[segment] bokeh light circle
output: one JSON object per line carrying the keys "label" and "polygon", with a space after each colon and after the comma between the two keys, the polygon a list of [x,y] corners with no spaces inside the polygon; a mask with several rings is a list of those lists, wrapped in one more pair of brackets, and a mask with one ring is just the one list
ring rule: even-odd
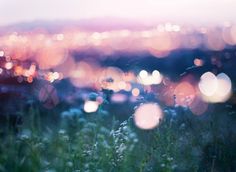
{"label": "bokeh light circle", "polygon": [[159,123],[162,118],[163,118],[163,114],[161,109],[159,105],[154,103],[146,103],[148,104],[143,104],[139,106],[136,110],[134,114],[134,120],[135,124],[138,128],[146,130],[155,128]]}
{"label": "bokeh light circle", "polygon": [[200,81],[198,85],[199,89],[200,89],[201,93],[207,96],[212,96],[215,92],[217,90],[218,84],[216,76],[211,72],[207,72],[205,73],[201,76]]}
{"label": "bokeh light circle", "polygon": [[87,114],[88,113],[96,112],[99,106],[99,103],[95,101],[86,101],[84,104],[84,110]]}

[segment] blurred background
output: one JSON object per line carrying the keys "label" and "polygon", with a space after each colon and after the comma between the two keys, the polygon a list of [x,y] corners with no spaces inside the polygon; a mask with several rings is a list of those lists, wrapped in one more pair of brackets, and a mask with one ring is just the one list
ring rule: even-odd
{"label": "blurred background", "polygon": [[[0,0],[0,136],[2,141],[0,145],[0,171],[133,171],[191,171],[236,171],[236,114],[235,110],[236,54],[236,2],[232,0],[217,1],[209,0],[99,0],[43,0],[39,1],[25,0]],[[3,148],[10,144],[8,149]]]}

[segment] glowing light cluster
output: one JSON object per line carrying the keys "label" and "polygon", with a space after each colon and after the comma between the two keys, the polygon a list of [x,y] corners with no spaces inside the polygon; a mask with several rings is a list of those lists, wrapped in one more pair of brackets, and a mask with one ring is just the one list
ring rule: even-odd
{"label": "glowing light cluster", "polygon": [[24,80],[28,82],[28,83],[32,83],[33,82],[33,78],[36,77],[36,66],[35,64],[31,64],[29,68],[26,68],[22,66],[24,64],[17,64],[17,62],[14,62],[14,63],[8,59],[5,60],[8,60],[5,65],[5,67],[6,69],[11,71],[12,75],[13,76],[18,77],[18,82],[22,82]]}
{"label": "glowing light cluster", "polygon": [[171,82],[168,78],[164,78],[164,82],[163,80],[164,86],[158,91],[160,92],[159,97],[162,102],[169,106],[177,106],[188,107],[191,112],[196,115],[201,115],[205,113],[207,111],[208,107],[208,103],[203,101],[201,96],[200,96],[195,84],[191,83],[191,79],[187,77],[186,78],[182,78],[184,79],[178,83]]}
{"label": "glowing light cluster", "polygon": [[216,76],[212,73],[210,72],[206,72],[201,76],[200,81],[198,85],[200,91],[202,95],[203,100],[214,103],[219,102],[224,102],[228,100],[230,98],[232,89],[232,84],[230,79],[225,73],[221,73]]}
{"label": "glowing light cluster", "polygon": [[[17,32],[2,34],[0,37],[0,47],[4,47],[0,52],[0,57],[6,56],[10,56],[14,59],[24,60],[29,58],[34,61],[38,62],[40,69],[48,69],[56,67],[64,63],[68,57],[68,53],[70,50],[74,50],[78,51],[93,47],[94,48],[105,54],[110,54],[116,51],[134,52],[147,51],[158,58],[167,56],[172,51],[176,49],[185,48],[191,49],[196,48],[201,48],[203,45],[207,48],[213,50],[222,50],[228,45],[236,45],[236,25],[230,24],[225,25],[220,29],[217,27],[187,26],[183,26],[168,22],[166,23],[161,23],[153,27],[142,29],[142,27],[138,29],[129,29],[112,30],[103,32],[93,31],[95,32],[87,31],[82,31],[78,29],[66,28],[59,33],[50,34],[45,31],[24,32],[24,33]],[[197,66],[201,66],[203,62],[199,59],[196,59],[194,63]],[[199,38],[200,35],[205,38]]]}
{"label": "glowing light cluster", "polygon": [[45,79],[52,83],[53,82],[56,80],[59,80],[60,78],[60,73],[56,72],[48,72],[50,73],[46,74]]}
{"label": "glowing light cluster", "polygon": [[149,74],[146,70],[141,70],[138,76],[138,79],[139,83],[140,83],[144,85],[156,85],[161,83],[162,81],[163,76],[162,76],[158,70],[155,70],[151,73],[153,74]]}

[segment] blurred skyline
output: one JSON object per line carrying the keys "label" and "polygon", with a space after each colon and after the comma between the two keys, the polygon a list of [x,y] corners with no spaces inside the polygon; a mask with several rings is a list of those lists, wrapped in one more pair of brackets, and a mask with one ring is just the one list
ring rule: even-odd
{"label": "blurred skyline", "polygon": [[0,0],[0,26],[24,22],[31,22],[41,20],[49,21],[66,20],[76,20],[100,18],[114,18],[129,19],[138,21],[144,24],[149,24],[153,22],[164,22],[168,21],[181,23],[202,24],[221,24],[225,22],[236,22],[236,15],[235,11],[236,7],[236,0],[223,0],[219,1],[211,0],[118,0],[52,0],[42,0],[38,1],[32,0],[23,0],[19,1],[15,0]]}

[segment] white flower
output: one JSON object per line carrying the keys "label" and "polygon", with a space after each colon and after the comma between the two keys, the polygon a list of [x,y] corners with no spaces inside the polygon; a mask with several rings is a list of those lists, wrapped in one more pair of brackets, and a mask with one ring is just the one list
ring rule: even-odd
{"label": "white flower", "polygon": [[62,135],[66,133],[67,132],[63,129],[61,129],[57,132]]}
{"label": "white flower", "polygon": [[70,161],[65,164],[69,167],[72,167],[73,165],[74,164]]}

